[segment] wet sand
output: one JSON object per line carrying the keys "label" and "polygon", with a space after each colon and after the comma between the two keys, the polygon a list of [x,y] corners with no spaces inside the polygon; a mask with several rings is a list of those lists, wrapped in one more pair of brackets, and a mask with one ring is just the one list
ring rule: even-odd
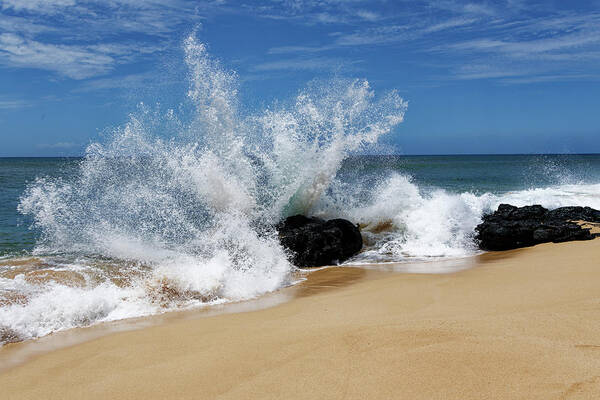
{"label": "wet sand", "polygon": [[[306,283],[282,291],[290,300],[247,312],[224,313],[204,318],[173,318],[143,329],[114,333],[42,354],[0,373],[1,398],[14,399],[165,399],[393,399],[591,399],[600,397],[600,238],[592,241],[541,245],[531,248],[498,253],[487,253],[475,258],[473,268],[447,274],[390,273],[394,266],[370,270],[351,268],[332,268],[313,272]],[[0,350],[0,359],[28,344],[22,343]]]}

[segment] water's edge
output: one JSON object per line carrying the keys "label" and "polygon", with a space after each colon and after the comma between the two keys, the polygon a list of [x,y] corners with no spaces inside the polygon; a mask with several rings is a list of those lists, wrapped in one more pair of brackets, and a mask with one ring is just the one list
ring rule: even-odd
{"label": "water's edge", "polygon": [[[7,344],[0,348],[0,373],[19,366],[47,353],[95,340],[105,336],[136,330],[145,329],[165,324],[186,320],[211,317],[220,315],[259,311],[281,305],[299,298],[321,294],[330,290],[334,290],[367,280],[384,278],[393,274],[423,274],[423,264],[428,264],[427,273],[436,275],[456,273],[479,265],[503,255],[492,252],[462,258],[424,262],[368,264],[335,266],[299,271],[297,283],[249,300],[211,305],[184,310],[169,311],[159,314],[98,323],[85,327],[79,327],[56,332],[42,337]],[[515,253],[508,251],[503,256],[510,256]]]}

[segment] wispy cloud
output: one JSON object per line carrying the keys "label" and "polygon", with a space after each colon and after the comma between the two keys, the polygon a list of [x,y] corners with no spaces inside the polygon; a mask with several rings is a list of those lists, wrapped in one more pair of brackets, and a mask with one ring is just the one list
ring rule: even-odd
{"label": "wispy cloud", "polygon": [[28,36],[32,36],[41,33],[46,33],[56,31],[56,28],[42,23],[37,23],[27,18],[22,17],[5,15],[0,13],[0,31],[6,32],[26,34]]}
{"label": "wispy cloud", "polygon": [[362,46],[369,45],[390,43],[407,40],[414,36],[414,32],[408,26],[400,25],[389,25],[357,31],[348,34],[340,35],[336,38],[334,44],[337,46]]}
{"label": "wispy cloud", "polygon": [[0,34],[0,63],[14,67],[26,67],[44,69],[57,72],[62,75],[75,79],[81,79],[96,75],[105,73],[113,68],[115,60],[112,56],[80,46],[72,46],[47,44],[23,38],[13,34]]}
{"label": "wispy cloud", "polygon": [[468,18],[461,17],[457,18],[452,18],[442,22],[427,26],[420,31],[421,34],[426,34],[445,30],[455,28],[467,26],[475,23],[480,20],[476,18]]}
{"label": "wispy cloud", "polygon": [[500,2],[493,3],[485,1],[443,0],[426,0],[425,2],[429,9],[446,11],[458,15],[478,15],[493,16],[501,13],[498,3],[503,4]]}
{"label": "wispy cloud", "polygon": [[[269,54],[300,53],[320,52],[349,47],[400,43],[418,39],[431,35],[447,31],[463,29],[480,22],[494,14],[491,10],[485,7],[471,4],[466,5],[454,2],[433,2],[420,11],[413,10],[409,13],[406,4],[414,4],[413,0],[401,3],[407,10],[401,6],[394,9],[388,14],[384,16],[380,13],[370,12],[360,9],[345,12],[345,18],[352,17],[378,23],[368,24],[352,23],[352,29],[337,31],[330,34],[331,42],[312,46],[298,45],[280,46],[269,49]],[[457,15],[431,16],[431,8],[461,12]],[[353,4],[364,5],[357,1]]]}
{"label": "wispy cloud", "polygon": [[357,10],[356,13],[357,16],[365,20],[372,22],[378,21],[378,20],[382,19],[381,15],[375,12],[366,10]]}
{"label": "wispy cloud", "polygon": [[56,13],[60,9],[76,5],[76,0],[3,0],[2,5],[2,9],[12,9],[18,11],[27,11],[41,13]]}
{"label": "wispy cloud", "polygon": [[[429,51],[443,55],[456,55],[461,59],[470,61],[471,66],[481,69],[481,65],[489,65],[490,60],[495,61],[493,70],[468,71],[465,67],[456,69],[455,77],[459,79],[480,79],[499,78],[506,83],[531,83],[564,80],[587,79],[591,74],[572,74],[573,69],[582,69],[597,70],[596,66],[600,58],[600,15],[592,13],[584,15],[560,15],[543,18],[532,18],[526,21],[520,20],[493,25],[488,29],[479,29],[477,38],[460,41],[460,40],[431,47]],[[522,76],[518,79],[511,77],[515,76]]]}
{"label": "wispy cloud", "polygon": [[470,65],[464,65],[455,69],[454,74],[455,79],[469,80],[476,79],[504,78],[511,77],[516,77],[524,75],[524,71],[520,70],[511,70],[496,64],[472,64]]}
{"label": "wispy cloud", "polygon": [[[337,27],[329,36],[329,40],[309,45],[290,44],[271,48],[267,53],[272,56],[288,54],[306,55],[320,53],[325,58],[332,52],[341,52],[350,47],[363,48],[370,46],[394,46],[417,55],[414,59],[422,58],[425,53],[436,59],[438,64],[446,66],[447,79],[494,79],[506,82],[518,83],[535,82],[535,79],[512,79],[518,77],[545,76],[544,80],[559,80],[561,75],[568,79],[585,78],[586,74],[569,74],[575,65],[583,69],[598,69],[593,65],[600,60],[600,13],[592,11],[588,12],[554,8],[542,3],[519,0],[507,0],[495,2],[446,0],[418,2],[411,0],[395,3],[386,13],[377,13],[373,18],[384,16],[375,25],[354,24],[352,28]],[[345,11],[345,15],[359,15],[358,10],[365,5],[354,1],[348,7],[354,11]]]}
{"label": "wispy cloud", "polygon": [[[116,65],[134,62],[146,56],[160,52],[172,46],[172,34],[183,24],[192,24],[201,20],[200,12],[214,6],[213,2],[196,3],[190,0],[169,0],[165,1],[151,0],[88,0],[84,1],[66,0],[1,0],[0,5],[0,64],[14,68],[34,68],[50,71],[67,78],[82,79],[103,75],[115,69]],[[123,43],[121,35],[128,35],[129,39]]]}
{"label": "wispy cloud", "polygon": [[284,20],[305,25],[350,25],[360,23],[375,23],[387,18],[379,12],[374,10],[372,6],[385,2],[380,0],[333,0],[311,1],[298,1],[294,0],[288,1],[273,0],[269,2],[262,2],[261,7],[251,6],[246,6],[247,9],[252,9],[256,16],[269,19]]}
{"label": "wispy cloud", "polygon": [[547,53],[552,54],[553,52],[578,50],[586,46],[600,44],[600,30],[597,32],[591,32],[570,34],[559,37],[540,39],[517,41],[507,41],[492,39],[479,39],[448,45],[447,47],[459,50],[463,50],[493,52],[499,52],[517,58],[526,58],[538,55],[542,53]]}
{"label": "wispy cloud", "polygon": [[142,88],[153,88],[166,86],[176,84],[182,82],[166,78],[164,74],[158,75],[153,71],[148,72],[136,73],[125,75],[120,75],[103,78],[90,79],[82,83],[80,86],[73,90],[74,93],[81,93],[97,91],[118,89],[119,90],[136,90]]}
{"label": "wispy cloud", "polygon": [[337,47],[333,45],[328,45],[326,46],[317,46],[313,47],[309,46],[287,46],[275,47],[268,50],[268,54],[272,54],[273,55],[278,54],[301,53],[316,53],[331,50]]}
{"label": "wispy cloud", "polygon": [[289,70],[296,71],[306,70],[313,71],[326,71],[347,69],[355,69],[356,62],[350,63],[346,60],[337,58],[318,57],[314,58],[296,58],[280,60],[258,64],[251,68],[252,71],[275,71],[280,70],[291,71]]}
{"label": "wispy cloud", "polygon": [[560,82],[577,81],[600,81],[600,74],[578,73],[580,74],[568,74],[546,75],[535,75],[505,79],[504,78],[503,82],[509,84],[529,84],[534,83],[553,82],[562,81]]}
{"label": "wispy cloud", "polygon": [[31,105],[31,103],[23,100],[12,100],[0,99],[0,110],[12,110],[24,108],[32,106]]}
{"label": "wispy cloud", "polygon": [[[530,76],[566,77],[574,64],[591,70],[600,59],[600,13],[592,7],[589,12],[550,5],[543,1],[507,0],[405,0],[392,2],[384,0],[273,0],[261,2],[242,0],[238,2],[179,0],[0,0],[0,65],[11,68],[37,68],[71,79],[95,79],[95,83],[83,85],[82,90],[100,89],[111,82],[111,73],[121,74],[120,66],[137,62],[162,53],[176,45],[180,32],[212,15],[223,14],[282,21],[307,29],[317,28],[320,34],[272,47],[260,64],[248,67],[250,71],[317,70],[335,69],[341,64],[352,65],[351,57],[370,47],[395,47],[414,60],[433,57],[439,65],[445,65],[448,79],[489,79],[506,80],[517,75]],[[495,65],[497,72],[480,67]],[[476,66],[471,71],[462,65]]]}

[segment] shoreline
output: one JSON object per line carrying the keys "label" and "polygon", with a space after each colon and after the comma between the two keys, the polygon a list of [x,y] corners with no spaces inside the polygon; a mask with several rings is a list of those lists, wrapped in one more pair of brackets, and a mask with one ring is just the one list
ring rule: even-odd
{"label": "shoreline", "polygon": [[[600,395],[600,380],[593,371],[600,371],[600,344],[597,340],[600,273],[600,239],[590,241],[540,245],[530,248],[476,255],[475,267],[447,274],[391,273],[387,271],[354,267],[335,267],[309,273],[307,281],[275,293],[287,292],[289,298],[270,306],[203,317],[175,318],[135,330],[115,332],[37,355],[0,373],[0,384],[10,398],[239,398],[361,398],[442,398],[570,398],[571,394]],[[1,351],[12,350],[28,343],[16,343]]]}
{"label": "shoreline", "polygon": [[[230,314],[251,312],[275,307],[298,298],[305,297],[353,284],[358,281],[384,275],[401,273],[390,269],[390,264],[381,269],[375,264],[366,264],[361,267],[353,266],[334,266],[322,267],[317,269],[300,271],[303,280],[269,293],[250,299],[178,310],[167,311],[163,313],[98,323],[88,326],[73,328],[55,332],[41,337],[6,344],[0,348],[0,373],[28,362],[42,355],[122,332],[134,331],[186,320],[192,320]],[[440,263],[449,263],[444,261]]]}
{"label": "shoreline", "polygon": [[275,291],[251,299],[166,311],[162,313],[103,322],[54,332],[47,335],[22,341],[10,342],[0,347],[0,373],[27,362],[40,355],[83,343],[116,333],[142,329],[183,320],[203,318],[226,314],[250,312],[274,307],[299,297],[303,297],[346,286],[360,281],[390,274],[406,273],[423,274],[448,274],[471,268],[481,263],[487,253],[483,252],[470,256],[426,261],[370,263],[350,264],[303,269],[298,270],[296,282]]}

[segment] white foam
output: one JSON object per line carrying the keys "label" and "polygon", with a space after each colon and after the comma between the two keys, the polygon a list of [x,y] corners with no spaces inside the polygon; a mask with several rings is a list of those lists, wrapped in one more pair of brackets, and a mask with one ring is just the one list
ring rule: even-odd
{"label": "white foam", "polygon": [[[20,202],[20,211],[33,217],[35,227],[43,233],[34,253],[47,261],[60,256],[66,270],[77,268],[87,278],[85,287],[72,287],[57,281],[36,282],[22,278],[14,279],[22,285],[9,290],[28,295],[24,303],[0,307],[0,328],[9,329],[24,338],[36,337],[54,331],[109,320],[145,315],[181,307],[224,301],[242,300],[275,290],[292,282],[292,269],[271,225],[282,217],[300,212],[311,213],[334,179],[343,161],[350,153],[374,142],[403,120],[406,104],[394,91],[377,98],[366,80],[336,80],[311,83],[288,104],[276,105],[254,114],[244,115],[239,111],[236,74],[226,70],[206,52],[206,46],[191,36],[183,44],[190,82],[187,97],[193,111],[191,115],[179,115],[173,110],[161,111],[142,104],[125,125],[115,129],[105,142],[89,145],[77,175],[67,180],[40,178],[27,189]],[[120,286],[114,283],[115,269],[130,280]],[[109,259],[113,270],[96,266]]]}
{"label": "white foam", "polygon": [[[438,189],[434,190],[421,190],[408,177],[397,174],[393,174],[374,188],[373,195],[369,201],[349,209],[345,213],[346,217],[363,225],[363,235],[370,244],[365,251],[350,262],[401,261],[449,257],[460,257],[472,255],[478,251],[474,239],[474,229],[481,221],[483,214],[491,212],[504,202],[518,206],[538,204],[550,209],[566,206],[589,206],[593,208],[600,208],[600,184],[561,185],[497,194],[486,193],[478,195],[469,192],[453,193]],[[379,227],[386,222],[392,225],[380,232]],[[322,211],[326,215],[332,211],[326,209]]]}

